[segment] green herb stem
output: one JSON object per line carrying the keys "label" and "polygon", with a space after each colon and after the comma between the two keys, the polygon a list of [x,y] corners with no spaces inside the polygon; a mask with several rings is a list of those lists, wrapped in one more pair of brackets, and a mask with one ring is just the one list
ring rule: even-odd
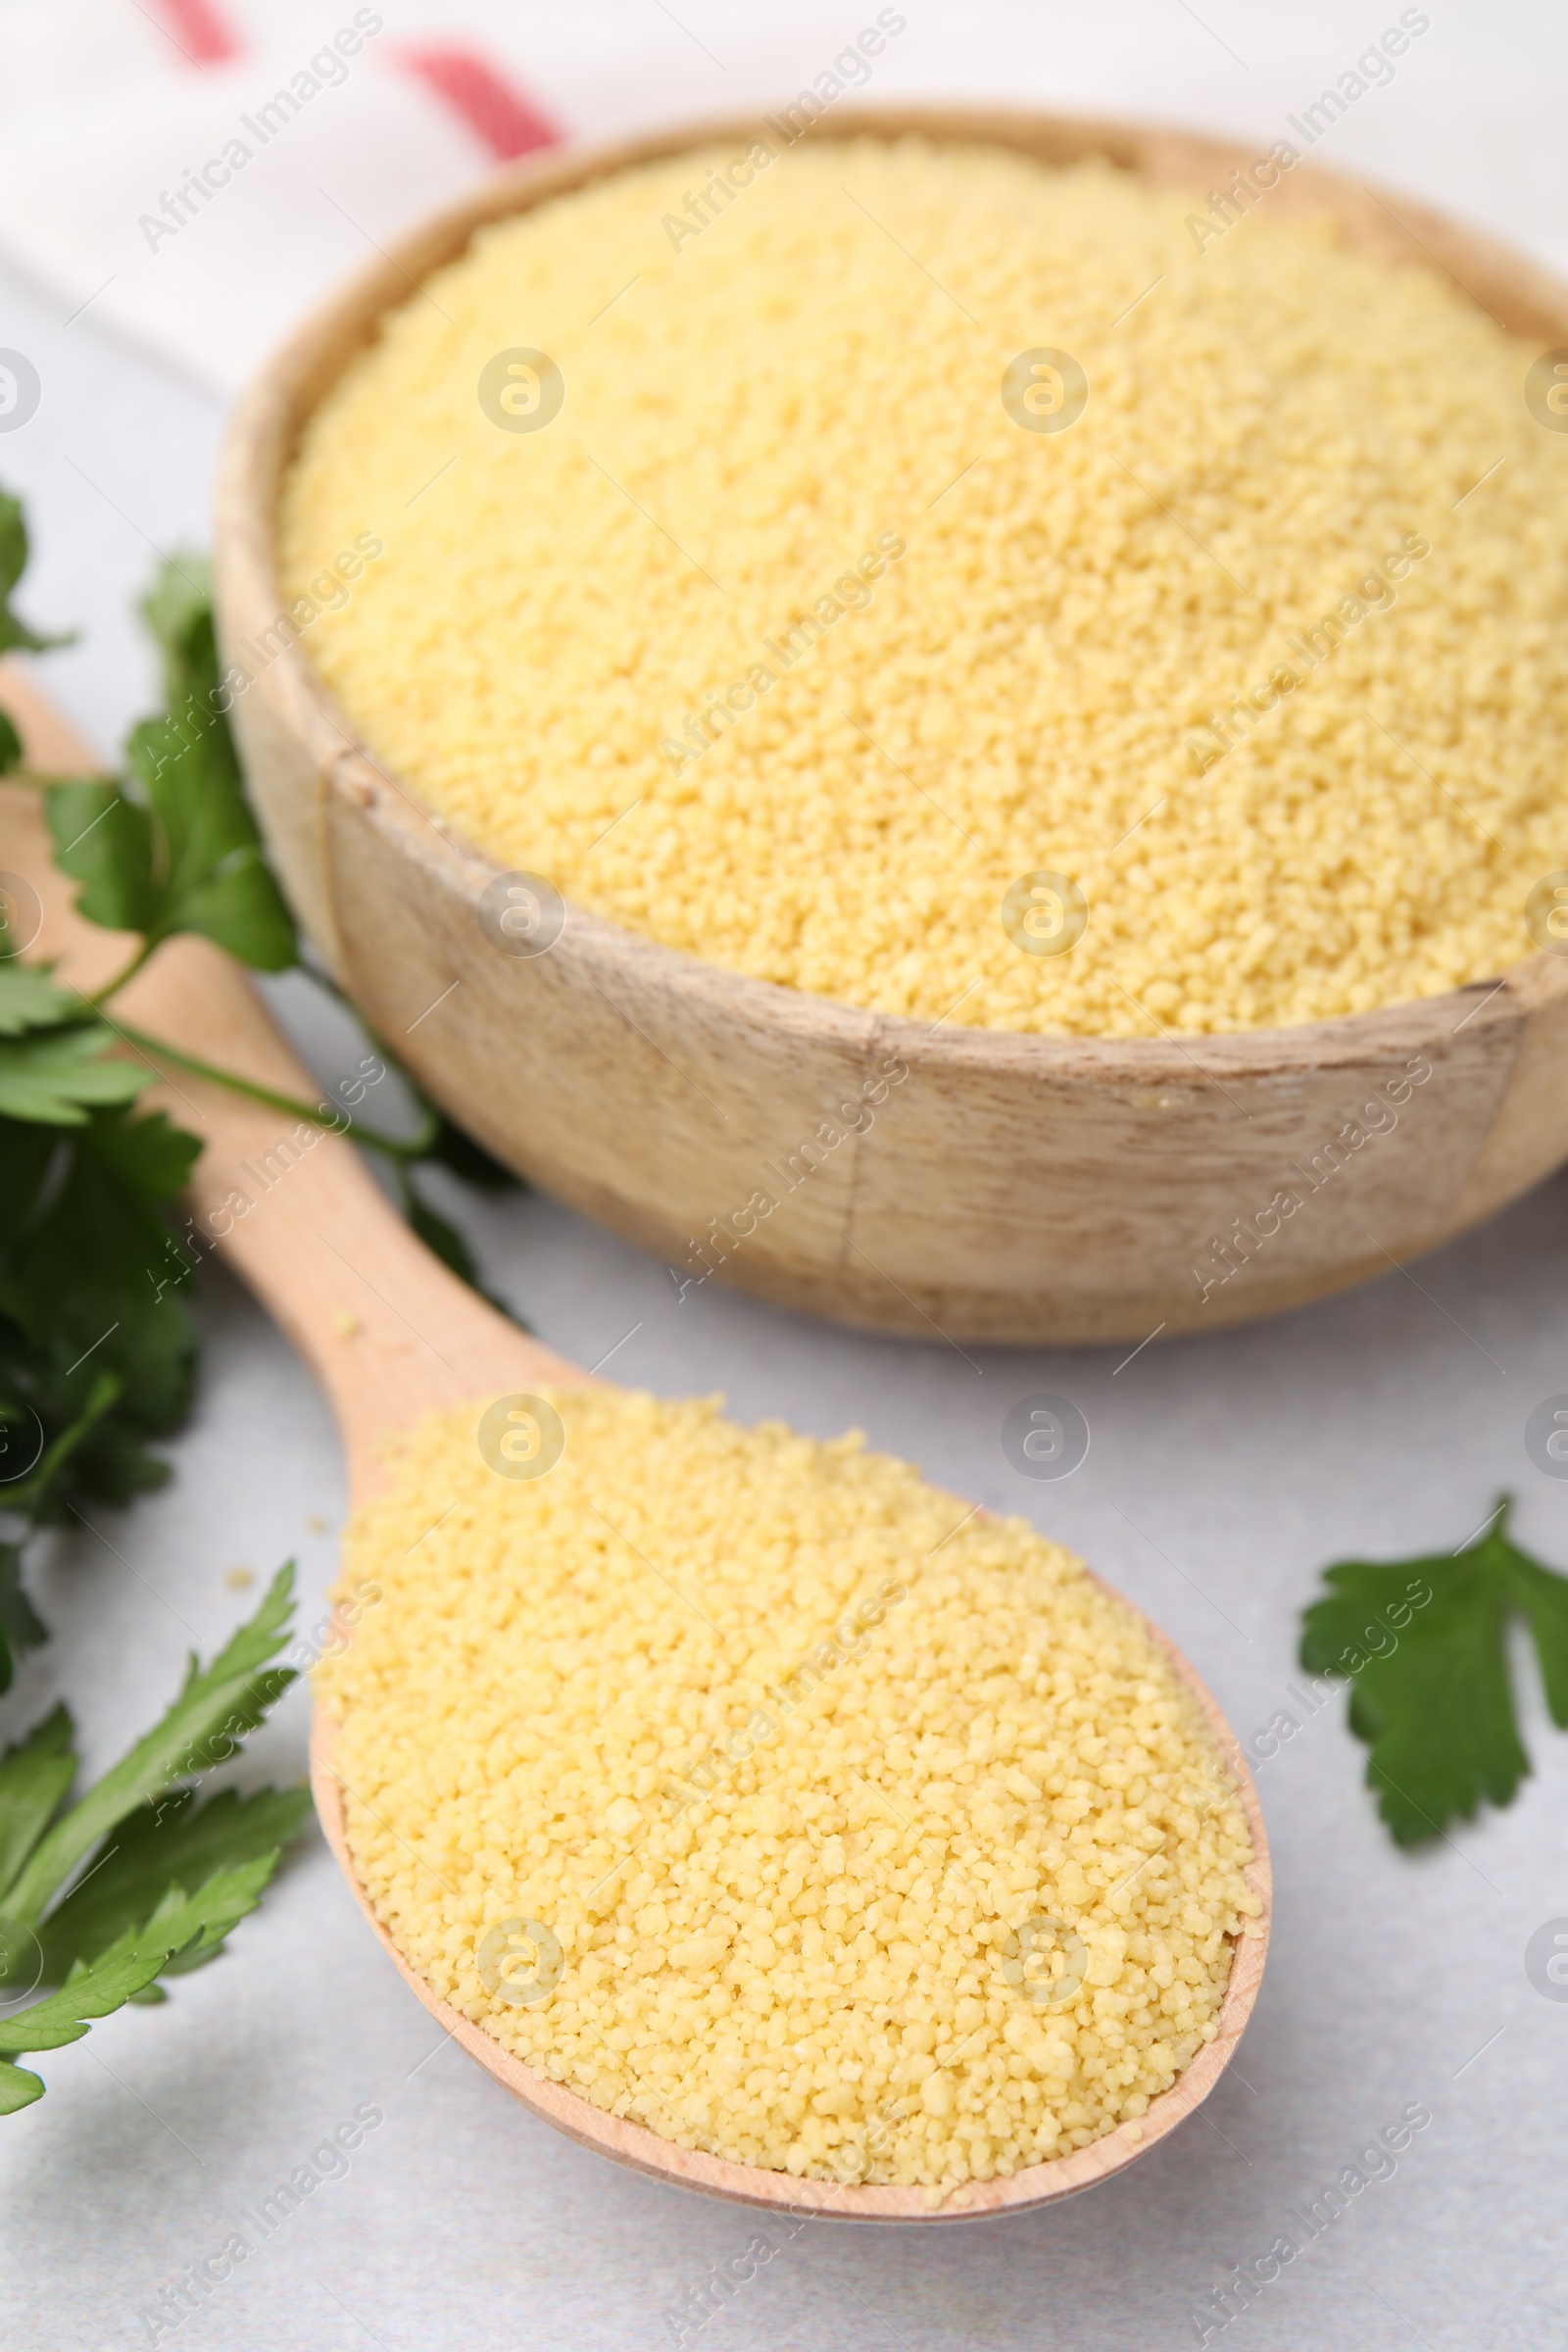
{"label": "green herb stem", "polygon": [[159,1056],[186,1072],[327,1131],[347,1133],[352,1128],[356,1141],[397,1161],[417,1159],[429,1151],[440,1128],[437,1115],[425,1107],[419,1128],[408,1139],[396,1139],[365,1127],[341,1111],[327,1109],[256,1083],[191,1055],[124,1022],[115,1022],[121,1036],[150,1056]]}
{"label": "green herb stem", "polygon": [[46,1446],[31,1474],[12,1492],[4,1507],[28,1517],[72,1454],[76,1451],[120,1396],[122,1384],[116,1374],[101,1372],[94,1378],[86,1402],[77,1418]]}
{"label": "green herb stem", "polygon": [[101,1007],[123,987],[144,965],[158,943],[144,937],[126,964],[104,986],[86,996],[84,1001],[95,1008]]}

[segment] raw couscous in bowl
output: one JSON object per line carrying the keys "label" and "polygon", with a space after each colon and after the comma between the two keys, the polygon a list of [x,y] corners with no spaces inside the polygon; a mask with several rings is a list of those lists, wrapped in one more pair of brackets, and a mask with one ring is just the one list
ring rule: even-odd
{"label": "raw couscous in bowl", "polygon": [[306,927],[339,977],[434,1096],[505,1161],[665,1258],[678,1292],[711,1279],[863,1327],[991,1341],[1127,1341],[1243,1320],[1380,1273],[1484,1217],[1568,1156],[1567,860],[1568,621],[1568,294],[1528,264],[1409,202],[1340,183],[1283,139],[1254,153],[1177,133],[1022,116],[794,112],[517,168],[409,238],[288,345],[238,410],[223,465],[216,549],[228,701],[271,849]]}

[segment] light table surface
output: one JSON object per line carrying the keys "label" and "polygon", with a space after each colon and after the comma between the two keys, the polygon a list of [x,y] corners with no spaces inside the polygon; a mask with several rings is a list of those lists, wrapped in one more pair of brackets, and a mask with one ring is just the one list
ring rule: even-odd
{"label": "light table surface", "polygon": [[[438,2034],[374,1944],[314,1832],[220,1962],[41,2062],[47,2098],[0,2127],[7,2258],[0,2276],[0,2337],[17,2352],[97,2352],[149,2340],[140,2313],[363,2106],[384,2119],[170,2341],[225,2352],[653,2349],[673,2340],[664,2316],[760,2232],[778,2248],[693,2341],[709,2352],[1160,2352],[1199,2340],[1190,2316],[1233,2264],[1255,2259],[1406,2105],[1430,2107],[1431,2123],[1223,2335],[1253,2352],[1533,2352],[1561,2333],[1568,2010],[1526,1979],[1527,1940],[1568,1906],[1568,1740],[1548,1727],[1526,1666],[1525,1737],[1538,1768],[1515,1804],[1416,1858],[1396,1853],[1375,1821],[1340,1698],[1309,1716],[1291,1695],[1298,1616],[1326,1561],[1452,1547],[1508,1486],[1522,1542],[1568,1566],[1568,1490],[1532,1467],[1522,1438],[1530,1408],[1568,1384],[1568,1199],[1561,1179],[1412,1272],[1260,1327],[1151,1348],[1118,1373],[1119,1350],[959,1351],[831,1332],[707,1286],[678,1299],[664,1268],[543,1198],[451,1199],[489,1273],[553,1345],[589,1363],[621,1339],[614,1374],[664,1393],[722,1391],[740,1420],[774,1414],[825,1436],[853,1423],[969,1498],[1034,1517],[1172,1631],[1246,1740],[1291,1708],[1302,1729],[1257,1769],[1277,1871],[1275,1941],[1259,2006],[1239,2057],[1199,2118],[1108,2186],[1041,2216],[904,2231],[808,2223],[800,2231],[612,2170],[519,2111]],[[219,1272],[205,1291],[201,1395],[169,1489],[62,1544],[37,1592],[53,1634],[5,1705],[10,1738],[62,1691],[78,1714],[89,1770],[107,1763],[172,1690],[193,1636],[209,1653],[247,1605],[223,1574],[299,1555],[306,1625],[318,1619],[343,1508],[338,1446],[309,1379],[253,1304]],[[27,493],[40,546],[25,609],[42,622],[82,622],[86,641],[43,674],[107,755],[152,689],[125,607],[161,547],[203,542],[218,406],[13,276],[0,276],[0,343],[27,349],[52,387],[47,411],[0,446],[0,480]],[[1205,0],[1201,22],[1172,2],[1101,13],[978,6],[916,17],[903,84],[1149,115],[1271,136],[1397,14],[1333,5],[1291,24]],[[1396,79],[1343,123],[1337,166],[1370,169],[1566,263],[1568,162],[1560,136],[1568,30],[1542,7],[1441,12]],[[1020,1478],[999,1443],[1006,1409],[1032,1390],[1070,1395],[1094,1432],[1084,1467],[1059,1485]],[[303,1773],[308,1706],[296,1689],[237,1769],[242,1784]],[[351,1038],[291,979],[272,993],[328,1079],[353,1060]],[[719,52],[735,12],[681,10]],[[595,11],[607,38],[647,19],[630,1]]]}

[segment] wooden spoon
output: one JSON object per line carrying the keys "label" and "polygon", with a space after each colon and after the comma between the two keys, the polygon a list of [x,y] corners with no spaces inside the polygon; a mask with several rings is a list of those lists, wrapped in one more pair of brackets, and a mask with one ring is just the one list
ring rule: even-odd
{"label": "wooden spoon", "polygon": [[[210,1238],[289,1336],[328,1396],[345,1447],[351,1499],[361,1502],[385,1485],[384,1441],[441,1407],[539,1387],[591,1385],[583,1371],[509,1322],[449,1272],[411,1234],[348,1142],[201,1081],[171,1063],[143,1102],[162,1105],[204,1141],[188,1197],[196,1231]],[[1212,2089],[1250,2019],[1265,1962],[1271,1886],[1266,1838],[1255,1789],[1235,1736],[1192,1667],[1157,1627],[1143,1621],[1198,1702],[1239,1788],[1255,1852],[1246,1877],[1264,1909],[1236,1946],[1216,2035],[1141,2119],[1075,2152],[967,2188],[933,2210],[920,2187],[844,2184],[797,2178],[690,2151],[602,2110],[523,2064],[449,2004],[402,1959],[372,1909],[345,1838],[343,1791],[331,1769],[335,1726],[318,1710],[311,1740],[312,1786],[325,1838],[366,1917],[409,1984],[445,2031],[522,2103],[581,2143],[640,2171],[749,2204],[866,2221],[969,2218],[1056,2201],[1119,2171],[1169,2133]],[[112,1012],[197,1057],[312,1103],[319,1094],[237,964],[208,942],[186,936],[168,942],[116,1002]],[[24,878],[42,903],[42,925],[28,953],[58,958],[59,976],[89,992],[127,960],[131,941],[81,922],[51,860],[34,794],[23,787],[0,786],[0,868]],[[17,718],[34,771],[83,774],[97,763],[12,665],[0,666],[0,702]]]}

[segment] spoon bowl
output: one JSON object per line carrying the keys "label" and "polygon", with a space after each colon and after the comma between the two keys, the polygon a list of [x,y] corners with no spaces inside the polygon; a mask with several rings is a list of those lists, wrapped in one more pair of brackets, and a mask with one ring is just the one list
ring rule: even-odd
{"label": "spoon bowl", "polygon": [[1073,2152],[987,2180],[973,2181],[933,2207],[921,2187],[831,2181],[745,2165],[675,2144],[642,2126],[617,2118],[525,2065],[441,1996],[398,1952],[360,1883],[347,1840],[342,1788],[331,1771],[336,1727],[318,1708],[314,1716],[311,1748],[312,1788],[324,1836],[369,1924],[404,1978],[439,2026],[522,2104],[580,2143],[636,2171],[743,2204],[850,2221],[903,2222],[984,2218],[1057,2202],[1120,2172],[1175,2130],[1212,2091],[1247,2027],[1262,1979],[1270,1924],[1271,1877],[1266,1835],[1254,1785],[1229,1725],[1189,1662],[1153,1623],[1133,1610],[1196,1699],[1241,1795],[1254,1852],[1245,1876],[1265,1908],[1244,1936],[1234,1937],[1231,1966],[1213,2041],[1204,2045],[1171,2086],[1152,2102],[1143,2117]]}

